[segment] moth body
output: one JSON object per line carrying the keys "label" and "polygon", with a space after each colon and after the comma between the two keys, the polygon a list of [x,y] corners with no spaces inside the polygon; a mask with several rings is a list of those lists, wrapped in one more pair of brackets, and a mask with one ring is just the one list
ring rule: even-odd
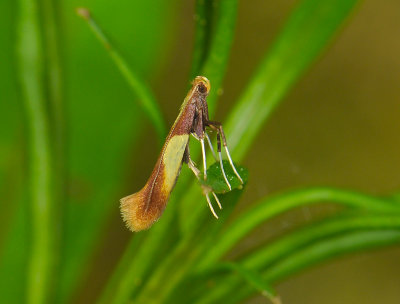
{"label": "moth body", "polygon": [[203,116],[203,105],[206,101],[205,99],[209,91],[209,81],[204,77],[196,77],[190,90],[183,103],[179,114],[167,137],[167,138],[150,177],[143,188],[138,192],[123,198],[120,200],[121,204],[120,208],[123,219],[130,230],[137,231],[148,229],[161,215],[168,201],[169,196],[173,189],[180,172],[185,152],[188,148],[189,134],[193,132],[198,133],[202,136],[200,129],[197,125]]}

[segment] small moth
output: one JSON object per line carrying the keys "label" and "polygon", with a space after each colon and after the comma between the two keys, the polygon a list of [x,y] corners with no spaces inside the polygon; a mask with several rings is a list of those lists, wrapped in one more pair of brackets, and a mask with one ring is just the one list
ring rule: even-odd
{"label": "small moth", "polygon": [[[130,230],[137,231],[148,229],[153,223],[159,219],[168,201],[170,194],[173,189],[181,169],[182,164],[184,161],[200,180],[200,171],[191,160],[189,150],[189,136],[191,135],[200,141],[203,161],[203,178],[207,179],[207,169],[205,147],[205,139],[207,140],[215,159],[216,157],[210,139],[206,131],[206,127],[217,131],[217,145],[221,170],[225,181],[230,190],[231,186],[227,178],[223,167],[221,151],[221,139],[230,164],[234,172],[243,185],[243,181],[235,167],[231,158],[227,147],[226,140],[221,123],[209,120],[207,101],[206,100],[210,90],[210,84],[208,78],[201,76],[197,76],[192,83],[192,86],[187,95],[181,107],[179,114],[172,127],[167,137],[152,173],[144,187],[138,192],[121,199],[121,206],[120,207],[123,219]],[[217,196],[211,189],[204,192],[211,211],[216,218],[218,218],[213,208],[208,193],[212,193],[219,207],[222,208]]]}

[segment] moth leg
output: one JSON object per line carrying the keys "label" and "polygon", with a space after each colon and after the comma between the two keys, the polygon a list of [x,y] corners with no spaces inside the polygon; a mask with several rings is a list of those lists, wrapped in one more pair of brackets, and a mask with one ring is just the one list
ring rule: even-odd
{"label": "moth leg", "polygon": [[[193,172],[195,174],[196,178],[200,180],[200,171],[196,166],[196,165],[192,160],[190,157],[189,146],[190,145],[187,145],[184,153],[183,160]],[[208,196],[208,193],[205,194],[209,206],[211,211],[216,218],[218,219],[218,217],[215,212],[213,208],[210,200]],[[220,202],[215,192],[211,191],[220,209],[222,209],[222,207]]]}
{"label": "moth leg", "polygon": [[207,139],[210,149],[215,160],[218,161],[218,159],[216,155],[209,136],[207,133],[208,132],[205,132],[205,136]]}
{"label": "moth leg", "polygon": [[[207,201],[207,202],[211,211],[214,216],[214,217],[218,219],[218,217],[214,210],[212,205],[211,202],[210,197],[209,199],[209,194],[207,193],[205,194]],[[214,192],[213,193],[214,195]]]}
{"label": "moth leg", "polygon": [[221,149],[221,145],[220,134],[218,131],[217,136],[217,143],[219,158],[220,165],[221,171],[223,175],[225,181],[230,191],[232,188],[228,180],[225,172],[224,169],[222,158]]}
{"label": "moth leg", "polygon": [[200,140],[202,152],[203,163],[204,177],[205,181],[207,178],[207,170],[206,155],[205,150],[204,137],[200,138]]}
{"label": "moth leg", "polygon": [[197,179],[200,179],[200,171],[196,166],[196,165],[192,160],[190,157],[189,146],[188,144],[185,149],[184,155],[183,157],[183,161],[185,162],[195,175]]}
{"label": "moth leg", "polygon": [[212,192],[213,195],[220,209],[222,209],[222,206],[216,194],[214,193],[216,192]]}
{"label": "moth leg", "polygon": [[230,164],[236,176],[237,176],[241,183],[242,184],[244,183],[241,177],[237,171],[234,165],[228,149],[227,144],[226,138],[223,129],[222,124],[218,122],[212,121],[208,121],[208,125],[211,127],[213,127],[219,131],[217,132],[221,134],[221,135],[224,147],[225,150]]}
{"label": "moth leg", "polygon": [[196,140],[200,141],[199,137],[194,133],[191,133],[191,134]]}

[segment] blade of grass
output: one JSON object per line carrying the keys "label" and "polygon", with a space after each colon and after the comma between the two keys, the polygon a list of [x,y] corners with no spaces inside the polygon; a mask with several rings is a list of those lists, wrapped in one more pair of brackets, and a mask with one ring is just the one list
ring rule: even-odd
{"label": "blade of grass", "polygon": [[55,190],[54,189],[55,196],[59,202],[58,209],[61,210],[65,202],[66,190],[66,170],[65,166],[66,158],[65,152],[66,148],[65,123],[65,114],[63,102],[63,74],[61,61],[60,42],[61,38],[58,24],[59,16],[56,3],[52,0],[40,0],[42,23],[46,58],[45,69],[48,97],[50,104],[50,117],[52,128],[51,132],[52,138],[52,144],[54,151],[54,165],[57,178],[54,184]]}
{"label": "blade of grass", "polygon": [[55,147],[55,155],[57,158],[56,164],[58,168],[59,174],[64,175],[64,165],[65,159],[64,155],[65,145],[65,127],[64,125],[65,121],[64,114],[65,116],[63,101],[63,80],[60,48],[60,40],[61,40],[59,28],[57,20],[59,20],[58,12],[56,8],[57,4],[52,0],[40,0],[42,15],[43,31],[46,59],[45,67],[46,69],[46,78],[48,94],[51,105],[50,109],[51,113],[51,120],[53,128],[53,135]]}
{"label": "blade of grass", "polygon": [[213,2],[213,22],[211,32],[211,40],[208,53],[200,72],[201,75],[205,76],[209,79],[212,86],[212,90],[207,98],[208,107],[211,117],[215,112],[217,99],[222,92],[222,82],[225,75],[231,49],[234,37],[237,13],[238,5],[238,0],[221,0],[217,2]]}
{"label": "blade of grass", "polygon": [[208,0],[196,0],[195,26],[195,38],[191,76],[191,79],[198,75],[206,76],[210,81],[212,88],[207,99],[208,107],[211,116],[215,112],[216,106],[216,101],[222,90],[222,82],[225,74],[234,37],[238,5],[238,0],[222,0],[218,1]]}
{"label": "blade of grass", "polygon": [[[178,287],[182,280],[195,266],[200,257],[214,244],[214,237],[221,229],[224,221],[231,213],[240,198],[241,191],[235,190],[220,196],[220,201],[226,207],[219,211],[219,215],[220,221],[213,221],[200,232],[190,240],[186,239],[179,242],[173,247],[166,258],[164,256],[163,263],[156,268],[152,273],[145,285],[141,287],[138,297],[133,300],[139,302],[137,303],[152,301],[155,303],[160,303],[169,302],[174,303],[184,301],[174,291]],[[212,217],[210,213],[207,217]],[[178,296],[179,299],[174,298]],[[198,244],[195,246],[192,244]]]}
{"label": "blade of grass", "polygon": [[160,145],[162,145],[166,135],[166,125],[162,114],[158,104],[150,88],[145,83],[129,66],[126,61],[111,43],[100,26],[93,19],[89,10],[85,8],[78,8],[76,11],[78,15],[84,19],[88,24],[90,28],[98,39],[103,45],[119,70],[129,85],[134,94],[138,95],[138,100],[147,116],[149,117],[157,132]]}
{"label": "blade of grass", "polygon": [[[151,231],[141,232],[143,241],[139,245],[135,239],[140,236],[133,236],[116,270],[107,284],[99,299],[99,303],[123,304],[129,302],[130,298],[141,288],[144,282],[151,273],[151,270],[158,266],[158,260],[154,258],[154,250],[157,249],[157,253],[164,255],[164,252],[169,252],[171,244],[175,242],[165,242],[176,235],[174,230],[170,228],[174,221],[174,213],[167,209],[164,213],[159,223],[153,227]],[[167,248],[162,247],[164,244]]]}
{"label": "blade of grass", "polygon": [[53,183],[52,183],[54,199],[58,203],[54,206],[53,215],[58,220],[54,222],[55,226],[52,228],[56,234],[60,236],[58,239],[58,244],[55,243],[53,255],[58,259],[54,261],[55,266],[54,272],[59,273],[61,268],[60,264],[63,260],[61,257],[61,251],[62,237],[64,234],[65,216],[67,192],[66,155],[66,145],[65,114],[63,100],[63,79],[60,49],[60,44],[61,38],[57,20],[60,20],[57,9],[57,5],[54,0],[40,0],[42,27],[43,31],[44,49],[46,61],[44,65],[45,69],[45,76],[47,95],[49,106],[49,118],[51,126],[50,133],[51,131],[53,158]]}
{"label": "blade of grass", "polygon": [[250,269],[248,269],[237,263],[226,262],[218,265],[217,269],[224,269],[236,272],[241,278],[249,284],[249,286],[258,291],[262,295],[270,300],[274,304],[280,304],[281,302],[279,297],[274,289],[267,283],[264,280],[258,273]]}
{"label": "blade of grass", "polygon": [[336,216],[330,219],[327,219],[290,234],[269,245],[265,248],[258,250],[243,260],[243,264],[247,267],[262,269],[267,269],[272,264],[279,260],[283,259],[288,255],[299,250],[305,246],[320,239],[330,237],[337,234],[353,230],[378,229],[400,229],[400,215],[394,215],[388,214],[384,215],[366,214],[362,215],[354,214]]}
{"label": "blade of grass", "polygon": [[[385,246],[396,244],[400,242],[400,230],[369,230],[363,231],[350,232],[343,235],[335,236],[308,247],[301,251],[296,253],[280,263],[264,272],[261,276],[269,282],[274,283],[282,280],[300,271],[329,260],[335,258],[351,253],[369,250]],[[240,302],[245,298],[251,295],[252,291],[245,286],[243,288],[237,289],[234,295],[232,295],[226,303],[236,303]]]}
{"label": "blade of grass", "polygon": [[206,267],[216,261],[221,257],[241,239],[257,226],[271,218],[292,208],[315,203],[323,201],[336,203],[350,207],[379,212],[396,212],[400,214],[400,205],[395,204],[391,201],[382,199],[356,192],[326,187],[327,188],[308,188],[289,192],[261,200],[256,206],[245,212],[228,227],[224,231],[224,237],[209,250],[208,253],[198,265],[199,269]]}
{"label": "blade of grass", "polygon": [[295,253],[275,266],[268,269],[263,276],[267,281],[274,282],[279,281],[301,270],[326,260],[337,257],[341,255],[356,251],[374,248],[378,246],[384,246],[400,242],[400,230],[384,230],[376,229],[378,230],[360,231],[352,232],[342,235],[333,237],[317,243]]}
{"label": "blade of grass", "polygon": [[289,90],[322,51],[358,1],[354,0],[306,0],[301,2],[290,17],[288,21],[262,62],[234,109],[229,116],[225,129],[228,135],[230,147],[233,151],[233,159],[241,159],[246,153],[264,123]]}
{"label": "blade of grass", "polygon": [[[400,229],[400,215],[393,215],[389,214],[383,215],[346,213],[342,215],[332,217],[312,224],[306,227],[284,236],[268,244],[249,254],[240,260],[241,265],[249,269],[268,269],[276,264],[306,247],[334,236],[346,233],[350,231],[362,231],[374,229]],[[221,279],[218,285],[218,289],[206,291],[202,292],[208,295],[203,299],[205,303],[209,301],[214,302],[222,298],[227,294],[232,293],[241,286],[239,279],[231,276],[223,280]]]}
{"label": "blade of grass", "polygon": [[54,278],[54,247],[57,237],[54,227],[56,220],[54,214],[54,201],[52,189],[52,181],[54,177],[52,169],[52,153],[50,145],[49,119],[46,110],[46,103],[43,82],[43,62],[42,39],[40,28],[37,2],[29,0],[20,0],[17,33],[17,54],[20,80],[22,89],[30,144],[29,148],[30,182],[30,190],[31,194],[30,203],[31,229],[31,244],[27,276],[27,303],[43,303],[49,300]]}
{"label": "blade of grass", "polygon": [[190,75],[189,79],[193,79],[200,74],[201,68],[203,66],[209,52],[210,41],[211,37],[212,11],[212,0],[197,0],[195,4],[195,16],[194,14],[195,28],[194,42],[192,64]]}

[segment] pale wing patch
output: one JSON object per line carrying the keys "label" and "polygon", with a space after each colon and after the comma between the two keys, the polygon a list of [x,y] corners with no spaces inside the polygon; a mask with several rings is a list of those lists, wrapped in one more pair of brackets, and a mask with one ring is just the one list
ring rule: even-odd
{"label": "pale wing patch", "polygon": [[186,146],[188,142],[189,137],[188,133],[183,135],[176,135],[171,138],[168,143],[164,153],[163,160],[165,173],[164,176],[165,177],[164,184],[164,189],[169,192],[173,187],[178,173],[182,162],[183,156]]}

